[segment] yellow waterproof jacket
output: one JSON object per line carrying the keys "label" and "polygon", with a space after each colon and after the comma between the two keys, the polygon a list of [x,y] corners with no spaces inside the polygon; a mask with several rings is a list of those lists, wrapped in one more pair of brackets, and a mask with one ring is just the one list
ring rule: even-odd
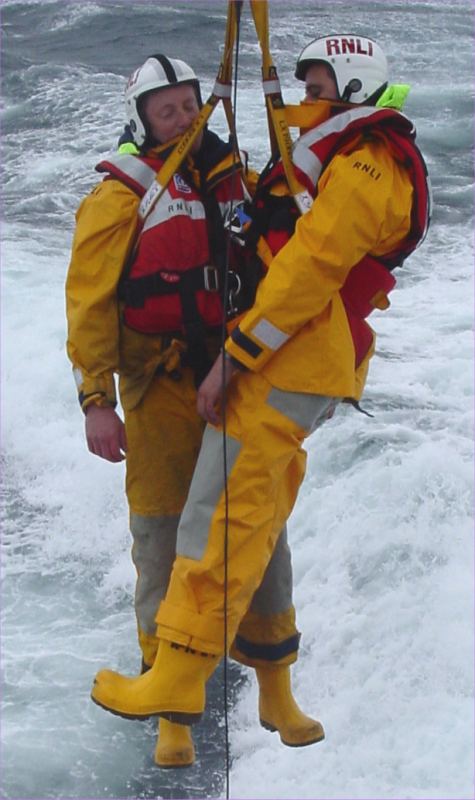
{"label": "yellow waterproof jacket", "polygon": [[294,234],[272,260],[267,273],[258,289],[254,306],[245,315],[226,343],[227,352],[251,370],[262,373],[273,386],[283,390],[359,399],[365,383],[369,360],[374,350],[374,344],[361,364],[355,370],[355,351],[344,306],[339,292],[352,268],[367,254],[377,257],[391,252],[405,239],[411,227],[412,181],[406,168],[396,160],[383,137],[370,138],[361,135],[352,145],[336,155],[322,173],[317,185],[318,193],[310,210],[298,220]]}
{"label": "yellow waterproof jacket", "polygon": [[[66,307],[68,323],[67,353],[73,365],[81,405],[84,410],[90,403],[115,406],[116,402],[114,374],[118,374],[121,403],[125,410],[135,407],[142,397],[154,376],[159,364],[166,363],[169,370],[178,364],[180,345],[170,345],[170,340],[162,335],[142,334],[127,327],[122,323],[120,306],[117,295],[118,285],[125,265],[134,245],[137,233],[139,196],[118,180],[105,179],[82,202],[76,214],[76,227],[66,285]],[[232,161],[231,155],[215,166],[208,175],[208,179],[219,173],[227,174]],[[193,179],[199,187],[200,178],[197,172],[193,170]],[[212,341],[212,345],[219,349],[219,343]]]}

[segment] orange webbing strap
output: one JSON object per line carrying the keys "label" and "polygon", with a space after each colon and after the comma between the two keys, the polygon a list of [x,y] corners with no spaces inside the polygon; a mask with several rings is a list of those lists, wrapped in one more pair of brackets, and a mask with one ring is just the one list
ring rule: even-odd
{"label": "orange webbing strap", "polygon": [[309,192],[299,183],[296,177],[292,160],[292,140],[289,132],[279,78],[270,53],[269,42],[268,0],[250,0],[251,9],[262,54],[262,69],[263,87],[266,100],[272,156],[280,155],[286,178],[292,195],[300,212],[304,213],[311,207],[313,199]]}
{"label": "orange webbing strap", "polygon": [[155,180],[143,197],[139,206],[139,217],[143,223],[165,190],[174,173],[178,170],[220,100],[222,101],[231,134],[235,137],[235,124],[231,101],[232,75],[232,60],[237,31],[238,17],[243,0],[228,0],[228,11],[223,56],[212,92],[194,121],[181,138],[157,174]]}

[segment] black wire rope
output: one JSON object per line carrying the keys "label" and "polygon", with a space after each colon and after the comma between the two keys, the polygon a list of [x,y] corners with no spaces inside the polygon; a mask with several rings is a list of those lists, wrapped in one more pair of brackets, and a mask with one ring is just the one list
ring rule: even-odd
{"label": "black wire rope", "polygon": [[225,508],[224,543],[224,649],[223,684],[224,721],[225,737],[225,798],[229,800],[230,794],[230,758],[229,735],[228,694],[228,588],[228,543],[229,521],[228,469],[227,456],[227,445],[226,388],[225,384],[226,368],[225,351],[224,347],[227,336],[226,317],[229,289],[229,276],[231,241],[231,223],[233,218],[234,202],[234,189],[239,171],[236,167],[240,161],[236,131],[237,87],[238,79],[241,3],[236,2],[236,36],[234,62],[233,111],[234,123],[234,133],[232,137],[233,151],[233,175],[231,189],[231,200],[228,218],[229,229],[227,238],[223,293],[223,307],[224,311],[221,332],[222,369],[221,376],[221,409],[223,460],[224,496]]}

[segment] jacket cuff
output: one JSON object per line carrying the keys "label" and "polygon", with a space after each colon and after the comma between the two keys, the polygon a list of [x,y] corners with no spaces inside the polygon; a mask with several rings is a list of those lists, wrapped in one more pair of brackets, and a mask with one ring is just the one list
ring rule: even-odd
{"label": "jacket cuff", "polygon": [[113,404],[107,400],[104,394],[98,393],[93,393],[95,394],[85,396],[81,393],[79,393],[78,398],[82,410],[85,414],[87,410],[91,405],[95,405],[101,407],[108,407],[115,408],[116,403]]}
{"label": "jacket cuff", "polygon": [[288,341],[290,335],[281,330],[263,317],[248,329],[242,330],[244,326],[238,325],[232,332],[226,343],[226,350],[230,357],[235,359],[249,369],[256,372],[260,371],[280,347]]}
{"label": "jacket cuff", "polygon": [[225,348],[224,353],[225,357],[233,367],[242,372],[247,372],[248,368],[240,361],[233,356],[231,356],[229,352]]}
{"label": "jacket cuff", "polygon": [[115,408],[117,404],[117,400],[114,377],[112,373],[107,375],[95,376],[88,376],[83,373],[76,367],[73,372],[78,390],[78,399],[82,410],[85,411],[89,405],[94,404],[101,406],[108,406]]}

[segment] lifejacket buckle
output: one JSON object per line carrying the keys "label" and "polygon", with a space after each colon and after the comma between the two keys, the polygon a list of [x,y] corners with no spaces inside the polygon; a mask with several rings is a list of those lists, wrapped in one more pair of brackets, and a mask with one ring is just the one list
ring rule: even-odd
{"label": "lifejacket buckle", "polygon": [[213,292],[217,292],[219,289],[219,275],[218,270],[214,267],[210,266],[206,266],[203,268],[204,278],[204,288],[208,291]]}

